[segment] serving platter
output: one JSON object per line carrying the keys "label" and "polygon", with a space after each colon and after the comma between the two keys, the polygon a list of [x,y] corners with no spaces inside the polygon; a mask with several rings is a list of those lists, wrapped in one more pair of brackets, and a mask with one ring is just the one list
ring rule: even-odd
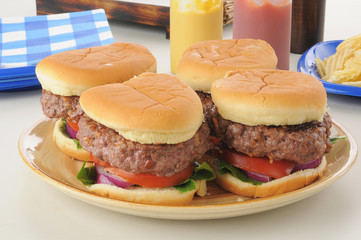
{"label": "serving platter", "polygon": [[323,84],[325,88],[328,93],[343,95],[353,96],[357,97],[361,97],[361,87],[352,86],[334,83],[328,82],[321,79],[316,66],[315,59],[319,58],[322,60],[334,54],[338,45],[343,41],[341,40],[334,40],[332,41],[327,41],[318,43],[313,46],[304,53],[300,58],[297,65],[297,71],[301,72],[306,73],[320,80]]}
{"label": "serving platter", "polygon": [[160,206],[134,203],[112,199],[100,196],[90,192],[84,185],[76,179],[76,175],[83,162],[71,158],[63,154],[56,146],[52,139],[52,132],[55,121],[44,118],[38,121],[24,131],[20,137],[18,145],[19,152],[25,164],[29,167],[31,171],[56,188],[65,193],[77,199],[103,208],[122,213],[145,217],[165,219],[191,220],[202,219],[216,219],[240,216],[266,211],[287,205],[314,195],[338,179],[348,171],[354,163],[357,155],[357,146],[353,137],[343,126],[335,121],[333,121],[332,132],[332,136],[346,136],[346,139],[340,140],[334,144],[332,151],[326,155],[328,165],[324,176],[312,184],[301,189],[273,197],[253,199],[240,196],[227,192],[219,188],[214,181],[208,184],[208,195],[204,197],[195,197],[188,206]]}

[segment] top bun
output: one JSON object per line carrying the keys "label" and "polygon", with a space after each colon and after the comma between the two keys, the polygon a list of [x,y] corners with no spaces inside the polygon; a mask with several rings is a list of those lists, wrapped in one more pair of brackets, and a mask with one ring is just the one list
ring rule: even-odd
{"label": "top bun", "polygon": [[89,88],[100,85],[126,81],[146,71],[156,72],[156,60],[150,51],[146,48],[138,44],[118,42],[112,44],[88,48],[67,51],[48,56],[39,62],[36,68],[36,74],[43,88],[57,95],[70,96],[80,96],[82,92]]}
{"label": "top bun", "polygon": [[225,119],[251,126],[260,125],[295,125],[315,120],[321,121],[326,111],[327,97],[326,92],[321,82],[308,74],[297,72],[278,70],[244,70],[230,72],[222,79],[215,81],[212,85],[211,91],[212,99],[218,110],[221,116]]}
{"label": "top bun", "polygon": [[275,69],[278,61],[274,50],[268,43],[262,40],[250,39],[231,39],[229,40],[215,40],[199,42],[193,45],[185,51],[177,69],[177,76],[186,82],[195,90],[209,92],[211,87],[211,83],[216,80],[224,77],[225,73],[232,70],[253,69]]}
{"label": "top bun", "polygon": [[159,143],[174,144],[186,141],[192,138],[202,123],[203,119],[203,113],[201,101],[198,96],[188,85],[177,78],[167,74],[144,73],[139,76],[121,84],[119,83],[100,86],[92,88],[84,92],[80,98],[80,104],[86,114],[94,120],[106,126],[115,130],[121,135],[127,139],[144,144],[150,144]]}

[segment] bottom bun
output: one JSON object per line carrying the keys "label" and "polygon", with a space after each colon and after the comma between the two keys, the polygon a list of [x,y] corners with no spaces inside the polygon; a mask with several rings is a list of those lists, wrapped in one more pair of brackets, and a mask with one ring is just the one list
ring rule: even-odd
{"label": "bottom bun", "polygon": [[193,198],[195,193],[199,191],[200,189],[204,190],[206,180],[202,180],[200,181],[196,181],[197,189],[195,190],[182,193],[174,187],[158,188],[154,188],[132,187],[125,189],[117,187],[112,185],[104,184],[95,184],[88,187],[89,190],[99,195],[115,199],[132,202],[145,204],[162,205],[174,206],[177,205],[185,205],[189,203]]}
{"label": "bottom bun", "polygon": [[253,185],[252,183],[244,182],[230,174],[226,174],[222,175],[217,171],[216,172],[217,177],[216,180],[217,184],[224,189],[233,193],[244,196],[256,198],[259,197],[268,197],[289,192],[294,190],[299,189],[310,184],[319,178],[323,176],[327,163],[325,156],[323,156],[322,162],[317,168],[298,171],[288,176],[273,180],[269,182],[258,185]]}
{"label": "bottom bun", "polygon": [[60,118],[55,124],[53,132],[53,139],[60,150],[65,154],[73,158],[84,161],[88,159],[90,153],[83,149],[79,149],[77,148],[77,144],[72,139],[67,136],[62,132],[61,127],[64,124]]}

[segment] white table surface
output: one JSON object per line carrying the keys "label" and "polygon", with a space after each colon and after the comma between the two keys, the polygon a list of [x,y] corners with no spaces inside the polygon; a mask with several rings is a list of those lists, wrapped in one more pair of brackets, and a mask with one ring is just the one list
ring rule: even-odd
{"label": "white table surface", "polygon": [[[341,178],[319,193],[302,201],[280,208],[257,214],[221,220],[186,221],[159,220],[125,215],[93,206],[72,198],[55,189],[29,170],[18,154],[17,144],[21,132],[43,116],[39,101],[41,90],[0,94],[0,158],[2,169],[0,176],[1,189],[0,200],[0,239],[107,239],[272,239],[361,239],[361,159],[360,155],[352,169]],[[165,34],[162,29],[118,22],[111,22],[111,28],[116,41],[127,41],[141,44],[149,48],[157,58],[159,72],[169,73],[169,41],[165,39]],[[327,0],[325,32],[325,40],[344,39],[361,33],[361,1],[342,0],[344,1]],[[356,139],[357,144],[361,147],[361,99],[352,97],[328,94],[328,104],[331,116],[348,129]],[[0,2],[0,17],[36,15],[35,0],[13,0]],[[295,70],[299,55],[291,54],[291,69]],[[227,25],[224,32],[224,38],[232,38],[232,27]]]}

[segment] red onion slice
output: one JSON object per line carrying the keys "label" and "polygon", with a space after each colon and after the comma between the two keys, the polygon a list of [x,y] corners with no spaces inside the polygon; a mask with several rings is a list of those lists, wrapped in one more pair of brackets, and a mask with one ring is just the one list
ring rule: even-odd
{"label": "red onion slice", "polygon": [[[322,157],[319,158],[303,164],[296,164],[292,170],[291,173],[293,173],[297,171],[309,169],[316,168],[320,165],[322,161]],[[244,171],[247,176],[255,180],[262,182],[268,182],[272,180],[272,178],[266,175],[250,171]]]}
{"label": "red onion slice", "polygon": [[244,171],[247,176],[255,180],[262,182],[267,182],[271,181],[272,178],[269,176],[263,174],[250,171]]}
{"label": "red onion slice", "polygon": [[96,183],[101,184],[116,185],[111,181],[110,180],[106,175],[104,175],[98,174],[97,177],[97,179]]}
{"label": "red onion slice", "polygon": [[77,139],[76,134],[77,136],[77,131],[72,128],[71,127],[68,123],[66,123],[66,127],[69,137],[73,139]]}
{"label": "red onion slice", "polygon": [[97,179],[96,183],[101,184],[107,184],[116,186],[122,188],[128,188],[128,187],[133,184],[128,182],[127,181],[120,177],[104,171],[103,167],[98,165],[95,165],[95,166],[97,173]]}
{"label": "red onion slice", "polygon": [[322,157],[319,158],[306,163],[301,164],[301,163],[296,164],[293,169],[291,173],[301,170],[304,170],[318,167],[321,163],[322,161]]}

